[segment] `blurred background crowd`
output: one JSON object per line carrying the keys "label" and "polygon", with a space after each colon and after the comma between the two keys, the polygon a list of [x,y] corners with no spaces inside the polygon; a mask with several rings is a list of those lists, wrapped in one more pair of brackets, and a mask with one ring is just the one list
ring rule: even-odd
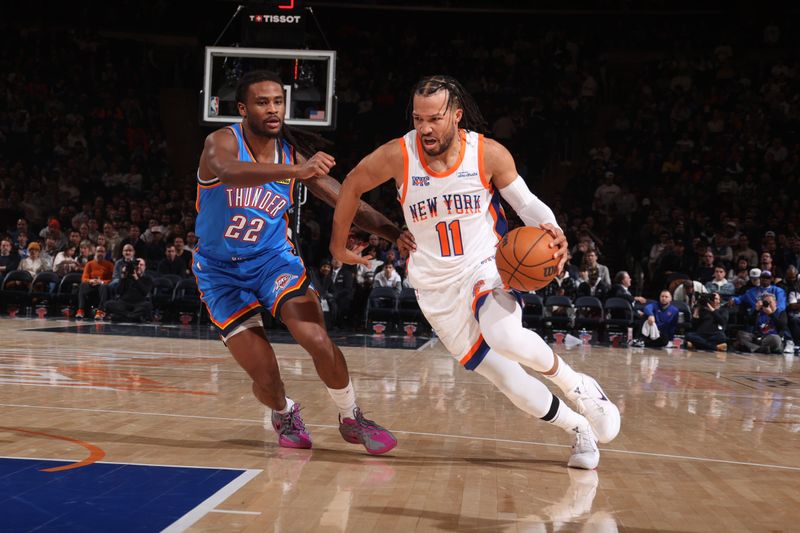
{"label": "blurred background crowd", "polygon": [[[333,141],[339,179],[375,146],[410,129],[406,108],[411,85],[424,74],[445,73],[455,76],[473,94],[489,123],[488,135],[508,146],[531,189],[553,207],[572,247],[568,270],[539,294],[606,298],[630,295],[632,305],[658,300],[662,290],[693,308],[700,293],[717,292],[745,330],[760,312],[763,293],[781,289],[780,307],[790,325],[800,311],[797,270],[800,265],[800,48],[791,19],[763,9],[755,16],[742,6],[701,15],[678,11],[657,15],[613,9],[605,14],[551,14],[390,11],[396,23],[385,24],[386,11],[333,8],[319,2],[316,15],[338,57],[336,90],[339,102],[337,128],[324,134]],[[190,277],[191,253],[196,243],[194,170],[206,130],[197,123],[197,91],[201,78],[202,46],[221,24],[219,19],[194,28],[172,17],[171,6],[155,1],[146,19],[131,1],[78,10],[69,25],[45,16],[2,22],[0,57],[0,236],[0,277],[16,270],[83,274],[91,260],[110,260],[112,277],[119,278],[126,246],[152,276]],[[343,267],[327,259],[331,210],[313,198],[302,210],[299,246],[320,291],[337,309],[336,325],[348,328],[363,322],[363,308],[373,284],[403,289],[405,264],[394,246],[374,236],[354,232],[353,239],[367,242],[371,269]],[[395,192],[387,185],[366,200],[402,225]],[[216,12],[229,13],[234,4],[222,3]],[[759,289],[752,304],[746,293]]]}

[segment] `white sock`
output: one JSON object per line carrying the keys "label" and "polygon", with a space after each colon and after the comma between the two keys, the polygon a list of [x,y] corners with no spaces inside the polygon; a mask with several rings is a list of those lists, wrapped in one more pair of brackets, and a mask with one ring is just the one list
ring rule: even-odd
{"label": "white sock", "polygon": [[[578,428],[582,428],[588,426],[588,421],[584,416],[579,414],[570,408],[566,403],[562,401],[556,396],[552,396],[552,402],[547,415],[541,419],[563,429],[569,433],[575,432]],[[554,418],[547,418],[552,415]]]}
{"label": "white sock", "polygon": [[344,389],[337,389],[327,388],[330,395],[339,410],[340,415],[342,419],[354,417],[353,412],[356,407],[355,392],[350,380]]}
{"label": "white sock", "polygon": [[542,374],[548,379],[561,389],[563,392],[568,393],[572,391],[580,383],[581,377],[576,371],[559,356],[553,352],[554,360],[554,365],[558,365],[555,373],[551,375]]}
{"label": "white sock", "polygon": [[286,405],[284,409],[276,411],[278,413],[283,415],[289,413],[296,402],[287,397],[285,397]]}

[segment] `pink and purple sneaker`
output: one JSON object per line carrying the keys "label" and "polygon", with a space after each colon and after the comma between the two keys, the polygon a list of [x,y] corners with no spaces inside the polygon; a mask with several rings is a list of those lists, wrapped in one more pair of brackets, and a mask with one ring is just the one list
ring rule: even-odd
{"label": "pink and purple sneaker", "polygon": [[287,414],[283,414],[273,411],[271,419],[272,425],[278,436],[278,442],[280,447],[289,448],[296,448],[307,449],[312,447],[311,438],[304,425],[300,412],[300,405],[296,402]]}
{"label": "pink and purple sneaker", "polygon": [[346,442],[364,445],[368,453],[374,455],[378,455],[386,453],[392,449],[397,445],[397,441],[391,432],[372,421],[365,418],[360,410],[357,406],[353,411],[354,418],[348,418],[340,419],[339,431]]}

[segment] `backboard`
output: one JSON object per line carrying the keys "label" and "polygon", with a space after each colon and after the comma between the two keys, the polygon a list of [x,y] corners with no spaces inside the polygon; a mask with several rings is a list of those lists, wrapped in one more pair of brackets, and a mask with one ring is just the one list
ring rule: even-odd
{"label": "backboard", "polygon": [[321,50],[277,49],[228,47],[206,47],[202,96],[201,122],[208,124],[230,124],[240,120],[235,99],[236,84],[243,74],[250,71],[264,69],[277,73],[285,83],[287,107],[286,124],[326,128],[332,128],[335,123],[335,73],[336,51]]}

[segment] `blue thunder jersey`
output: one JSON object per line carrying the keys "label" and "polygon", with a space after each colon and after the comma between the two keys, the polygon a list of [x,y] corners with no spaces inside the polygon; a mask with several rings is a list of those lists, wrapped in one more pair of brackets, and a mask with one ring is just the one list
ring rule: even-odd
{"label": "blue thunder jersey", "polygon": [[[196,234],[198,238],[198,249],[202,255],[220,261],[239,261],[269,253],[274,253],[294,249],[287,234],[289,225],[287,212],[292,205],[294,180],[289,178],[253,187],[237,187],[226,185],[216,177],[205,181],[201,180],[198,172],[196,209],[198,213],[196,221]],[[241,162],[257,162],[243,136],[241,124],[228,126],[236,137],[239,149],[238,157]],[[290,165],[295,161],[293,147],[283,139],[277,139],[274,163]]]}

